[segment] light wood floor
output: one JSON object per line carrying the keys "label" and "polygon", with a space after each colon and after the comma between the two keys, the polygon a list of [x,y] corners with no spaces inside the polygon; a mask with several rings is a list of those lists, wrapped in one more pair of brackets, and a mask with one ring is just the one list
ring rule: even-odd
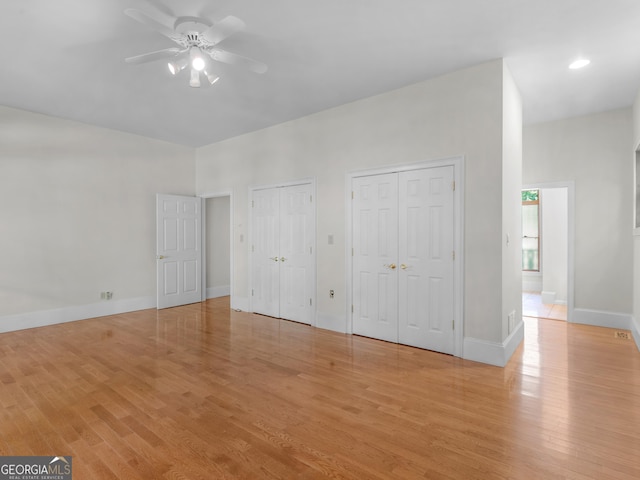
{"label": "light wood floor", "polygon": [[556,320],[567,320],[567,305],[543,304],[540,292],[522,292],[522,301],[523,315],[531,317],[544,318]]}
{"label": "light wood floor", "polygon": [[250,314],[229,311],[227,298],[158,312],[150,310],[0,335],[0,455],[73,455],[74,479],[416,479],[640,479],[640,355],[632,340],[617,339],[612,330],[548,320],[526,319],[526,342],[504,369],[430,352]]}

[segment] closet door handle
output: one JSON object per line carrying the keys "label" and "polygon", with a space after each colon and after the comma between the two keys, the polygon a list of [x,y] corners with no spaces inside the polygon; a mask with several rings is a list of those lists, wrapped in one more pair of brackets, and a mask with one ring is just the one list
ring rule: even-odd
{"label": "closet door handle", "polygon": [[286,258],[285,257],[281,257],[280,260],[281,262],[285,262],[286,260]]}
{"label": "closet door handle", "polygon": [[405,269],[409,268],[409,266],[403,263],[403,264],[400,265],[400,268],[403,270],[407,270]]}
{"label": "closet door handle", "polygon": [[383,266],[386,268],[393,270],[395,270],[397,267],[395,263],[391,263],[393,264],[384,264]]}
{"label": "closet door handle", "polygon": [[269,258],[275,262],[278,262],[278,260],[279,262],[278,257],[271,257]]}

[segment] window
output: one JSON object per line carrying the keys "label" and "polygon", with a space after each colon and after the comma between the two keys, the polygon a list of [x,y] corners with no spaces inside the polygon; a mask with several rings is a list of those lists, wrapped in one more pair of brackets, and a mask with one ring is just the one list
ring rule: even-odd
{"label": "window", "polygon": [[540,272],[540,194],[539,190],[522,190],[522,233],[523,237],[522,248],[522,271]]}

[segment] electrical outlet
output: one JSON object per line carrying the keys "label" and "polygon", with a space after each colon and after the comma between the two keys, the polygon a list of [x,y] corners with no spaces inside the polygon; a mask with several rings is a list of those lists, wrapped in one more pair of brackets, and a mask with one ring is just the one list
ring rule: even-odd
{"label": "electrical outlet", "polygon": [[334,297],[334,291],[332,288],[329,292],[329,296],[332,300]]}
{"label": "electrical outlet", "polygon": [[109,291],[103,291],[105,292],[101,292],[100,297],[103,300],[111,300],[113,296],[113,292]]}

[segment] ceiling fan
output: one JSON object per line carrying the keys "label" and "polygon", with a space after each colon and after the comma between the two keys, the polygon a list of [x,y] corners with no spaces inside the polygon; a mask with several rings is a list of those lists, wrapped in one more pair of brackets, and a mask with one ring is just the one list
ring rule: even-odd
{"label": "ceiling fan", "polygon": [[168,66],[170,73],[175,75],[190,66],[190,87],[201,87],[201,77],[205,78],[205,84],[213,85],[221,78],[215,73],[214,61],[234,65],[239,65],[260,74],[267,72],[267,66],[263,63],[218,48],[218,44],[230,36],[244,29],[245,25],[241,19],[233,16],[228,16],[218,22],[214,23],[205,18],[188,16],[182,16],[176,18],[172,29],[157,21],[142,11],[130,8],[123,11],[126,15],[160,33],[175,42],[178,46],[131,57],[124,59],[127,63],[138,64],[163,59],[169,59]]}

